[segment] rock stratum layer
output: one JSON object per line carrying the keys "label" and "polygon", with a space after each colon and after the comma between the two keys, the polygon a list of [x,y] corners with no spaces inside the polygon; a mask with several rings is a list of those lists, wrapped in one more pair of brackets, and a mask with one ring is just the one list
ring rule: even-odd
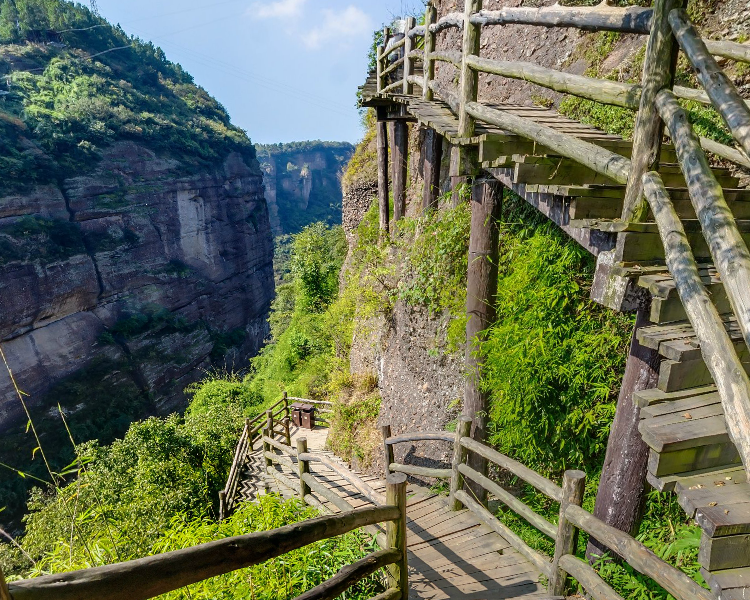
{"label": "rock stratum layer", "polygon": [[[233,153],[220,166],[188,177],[177,160],[165,159],[135,142],[118,142],[103,152],[97,168],[87,175],[65,179],[62,184],[39,187],[26,194],[0,198],[0,338],[7,362],[32,414],[55,414],[58,401],[75,422],[76,413],[86,410],[107,411],[115,418],[126,419],[145,414],[164,414],[182,407],[185,387],[214,366],[240,367],[259,349],[267,333],[267,316],[274,293],[272,236],[259,165]],[[0,371],[0,433],[25,427],[26,416],[5,368]]]}

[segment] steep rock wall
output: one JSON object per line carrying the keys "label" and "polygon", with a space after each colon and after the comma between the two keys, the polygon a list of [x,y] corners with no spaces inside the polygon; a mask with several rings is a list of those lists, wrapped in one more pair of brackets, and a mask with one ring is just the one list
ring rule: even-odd
{"label": "steep rock wall", "polygon": [[342,170],[354,151],[354,147],[347,143],[316,142],[257,146],[260,163],[265,175],[266,195],[274,235],[298,233],[306,224],[319,221],[335,224],[341,224],[341,204],[342,200],[341,183]]}
{"label": "steep rock wall", "polygon": [[[183,406],[185,386],[216,366],[241,367],[259,349],[267,333],[266,317],[274,294],[272,237],[258,163],[247,164],[239,154],[231,154],[221,166],[211,171],[186,177],[175,160],[164,159],[136,143],[120,142],[107,149],[94,172],[65,180],[60,186],[41,187],[28,194],[0,199],[0,338],[7,361],[32,413],[55,410],[58,401],[69,414],[107,403],[107,389],[115,398],[120,393],[139,405],[135,413],[167,413]],[[0,431],[16,430],[26,419],[7,371],[0,369]]]}

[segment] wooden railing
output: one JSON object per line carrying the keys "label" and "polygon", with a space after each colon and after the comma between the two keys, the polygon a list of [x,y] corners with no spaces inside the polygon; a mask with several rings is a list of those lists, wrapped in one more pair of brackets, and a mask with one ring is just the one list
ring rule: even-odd
{"label": "wooden railing", "polygon": [[383,506],[368,507],[320,517],[272,530],[228,538],[185,549],[118,564],[47,576],[10,583],[6,589],[11,600],[79,600],[83,599],[112,600],[146,600],[222,574],[256,565],[316,542],[380,523],[386,523],[386,534],[381,549],[342,569],[335,576],[299,596],[297,600],[333,600],[352,586],[383,567],[387,568],[388,590],[372,600],[406,600],[408,593],[405,535],[406,503],[406,476],[393,476],[386,481],[386,500]]}
{"label": "wooden railing", "polygon": [[[316,413],[316,424],[326,427],[330,427],[330,419],[332,403],[327,401],[322,401],[293,397],[289,397],[285,391],[281,399],[264,412],[251,419],[246,419],[243,430],[236,448],[233,461],[224,490],[219,493],[219,517],[221,521],[231,515],[236,506],[238,487],[241,481],[242,473],[248,457],[253,451],[255,442],[260,441],[266,431],[272,431],[271,437],[280,435],[285,439],[288,446],[292,443],[290,431],[291,419],[290,400],[321,407]],[[325,416],[318,419],[317,414]]]}
{"label": "wooden railing", "polygon": [[[605,2],[595,7],[505,8],[493,11],[482,10],[482,0],[466,0],[464,12],[448,14],[437,20],[434,8],[427,8],[423,27],[409,21],[404,39],[388,46],[388,34],[377,55],[377,93],[414,95],[413,85],[419,85],[423,100],[442,99],[459,119],[458,145],[471,146],[477,120],[535,141],[538,152],[560,156],[577,162],[617,183],[627,184],[622,216],[616,226],[620,232],[636,227],[652,210],[666,251],[666,261],[721,398],[730,437],[736,445],[746,470],[750,470],[750,381],[699,275],[696,261],[681,223],[658,172],[664,126],[672,138],[692,203],[746,343],[750,346],[750,254],[708,161],[705,150],[745,168],[750,167],[750,107],[718,65],[714,56],[750,63],[750,47],[735,42],[702,40],[685,13],[674,0],[655,0],[652,8],[608,6]],[[595,31],[603,30],[649,35],[644,64],[644,78],[641,86],[575,75],[525,62],[492,60],[479,56],[482,28],[511,24],[576,28]],[[481,72],[527,81],[552,90],[637,111],[632,152],[629,158],[529,119],[478,103],[478,77]],[[697,137],[677,99],[690,99],[712,106],[722,117],[739,148]],[[684,51],[704,90],[674,86],[677,50]],[[462,51],[435,51],[437,33],[454,27],[463,31]],[[458,86],[453,88],[435,81],[435,62],[450,64],[457,70]],[[423,77],[415,76],[414,61],[422,59]],[[424,38],[423,50],[413,49],[418,38]]]}
{"label": "wooden railing", "polygon": [[[589,564],[575,556],[579,529],[606,544],[633,568],[652,579],[679,600],[715,600],[713,594],[703,588],[681,571],[662,560],[641,543],[629,535],[606,524],[582,508],[586,475],[581,471],[573,470],[564,472],[562,487],[522,464],[469,437],[471,420],[464,417],[459,420],[455,433],[439,432],[422,432],[406,435],[390,436],[390,426],[383,426],[383,444],[388,473],[395,471],[420,476],[450,478],[450,505],[453,510],[468,509],[485,525],[499,534],[548,578],[548,592],[552,595],[564,595],[568,586],[568,576],[572,576],[594,600],[622,600],[621,596],[610,587]],[[557,525],[550,522],[486,475],[468,466],[469,453],[473,453],[520,479],[560,505]],[[532,548],[510,528],[494,516],[482,502],[472,495],[467,480],[484,489],[508,508],[546,536],[555,542],[554,556],[549,557]],[[451,469],[429,469],[396,463],[394,459],[393,446],[400,443],[413,443],[423,441],[453,442],[453,456]]]}

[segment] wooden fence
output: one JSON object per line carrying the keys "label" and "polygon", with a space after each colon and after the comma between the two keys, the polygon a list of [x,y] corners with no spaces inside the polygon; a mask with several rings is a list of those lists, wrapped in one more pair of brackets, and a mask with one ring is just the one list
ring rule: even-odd
{"label": "wooden fence", "polygon": [[388,590],[372,600],[406,600],[408,587],[405,538],[406,516],[406,476],[396,475],[386,480],[386,505],[364,508],[320,517],[268,531],[228,538],[185,549],[127,562],[67,573],[46,576],[10,583],[8,589],[10,600],[146,600],[216,576],[255,565],[318,541],[335,537],[357,529],[385,522],[386,530],[381,549],[342,569],[332,578],[299,596],[297,600],[333,600],[355,584],[383,567],[387,568]]}
{"label": "wooden fence", "polygon": [[[390,436],[390,426],[383,426],[383,444],[388,474],[395,472],[448,479],[450,483],[450,503],[453,510],[468,509],[485,525],[496,532],[549,579],[548,590],[551,595],[563,595],[568,587],[568,576],[572,576],[594,600],[622,600],[621,596],[610,587],[587,562],[575,556],[578,534],[581,530],[603,542],[636,570],[652,579],[679,600],[715,600],[715,595],[700,586],[683,572],[668,564],[631,536],[606,524],[582,508],[586,475],[581,471],[565,471],[561,487],[520,463],[469,437],[471,419],[460,418],[455,434],[444,432],[424,432],[395,436]],[[551,523],[487,476],[467,466],[470,451],[530,485],[560,505],[557,525]],[[473,496],[465,484],[467,480],[485,489],[512,511],[556,543],[554,555],[549,557],[532,548],[517,534],[493,515],[483,503]],[[395,463],[393,448],[398,443],[413,443],[422,441],[440,441],[453,443],[453,457],[450,469],[432,469]]]}
{"label": "wooden fence", "polygon": [[[719,390],[730,436],[738,450],[746,470],[750,469],[750,381],[700,277],[694,252],[659,172],[664,130],[670,135],[700,227],[746,343],[750,346],[750,252],[708,161],[706,151],[746,168],[750,166],[750,107],[718,65],[715,56],[750,63],[750,47],[734,42],[701,39],[679,0],[655,0],[652,8],[609,6],[606,2],[594,7],[505,8],[498,10],[482,10],[482,0],[465,0],[465,10],[436,18],[435,7],[428,7],[424,25],[416,26],[414,20],[407,21],[405,37],[393,44],[388,31],[377,53],[377,90],[379,97],[416,96],[426,100],[442,99],[458,117],[458,135],[451,142],[471,148],[477,120],[534,141],[538,152],[562,157],[591,169],[614,183],[627,184],[622,216],[606,230],[622,232],[637,230],[652,209],[666,255],[666,260],[688,317],[696,333],[706,363]],[[479,56],[482,28],[512,24],[552,27],[572,27],[592,31],[609,31],[648,35],[642,86],[575,75],[527,62],[492,60]],[[478,102],[478,85],[480,72],[523,80],[560,92],[637,111],[632,152],[627,157],[541,123]],[[733,147],[697,136],[678,102],[679,97],[710,105],[720,114],[739,147]],[[678,51],[683,51],[704,90],[674,86]],[[447,29],[462,30],[462,51],[436,51],[436,35]],[[457,87],[440,84],[434,76],[437,62],[453,65]],[[416,75],[415,62],[422,61],[422,76]]]}
{"label": "wooden fence", "polygon": [[[324,427],[330,426],[331,402],[293,397],[288,396],[285,391],[281,399],[264,412],[251,419],[246,419],[243,430],[236,448],[233,461],[224,490],[219,493],[219,517],[221,521],[231,515],[236,505],[237,494],[244,468],[250,455],[254,449],[254,443],[260,440],[266,430],[270,431],[285,438],[287,445],[291,444],[290,426],[291,418],[290,401],[313,405],[320,408],[316,411],[316,423]],[[319,413],[323,418],[317,418]]]}

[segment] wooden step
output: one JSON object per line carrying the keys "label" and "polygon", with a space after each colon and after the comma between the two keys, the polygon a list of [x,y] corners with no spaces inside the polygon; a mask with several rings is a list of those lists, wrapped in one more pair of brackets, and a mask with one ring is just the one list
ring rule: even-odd
{"label": "wooden step", "polygon": [[[633,396],[635,404],[642,408],[663,403],[716,392],[717,388],[713,385],[681,390],[673,392],[668,392],[655,388],[635,392]],[[643,418],[643,412],[640,417]]]}
{"label": "wooden step", "polygon": [[700,488],[696,486],[677,492],[679,502],[683,509],[689,517],[694,517],[696,512],[700,509],[718,506],[722,506],[724,510],[730,510],[730,506],[747,503],[750,496],[750,486],[747,482],[729,484],[722,486],[712,486]]}
{"label": "wooden step", "polygon": [[647,475],[648,482],[656,489],[662,492],[679,492],[685,489],[707,487],[721,483],[725,485],[733,482],[742,483],[746,482],[746,472],[741,464],[739,465],[728,465],[699,470],[656,477],[649,473]]}
{"label": "wooden step", "polygon": [[[687,315],[678,293],[675,281],[669,273],[643,275],[637,281],[638,286],[646,289],[650,292],[652,299],[650,314],[650,322],[657,324],[662,324],[683,321],[687,320]],[[699,273],[702,281],[710,295],[712,302],[720,314],[728,315],[733,311],[724,286],[714,267],[700,269]]]}
{"label": "wooden step", "polygon": [[709,572],[705,569],[701,569],[701,573],[711,589],[722,600],[747,600],[750,596],[750,567],[736,569],[720,570]]}

